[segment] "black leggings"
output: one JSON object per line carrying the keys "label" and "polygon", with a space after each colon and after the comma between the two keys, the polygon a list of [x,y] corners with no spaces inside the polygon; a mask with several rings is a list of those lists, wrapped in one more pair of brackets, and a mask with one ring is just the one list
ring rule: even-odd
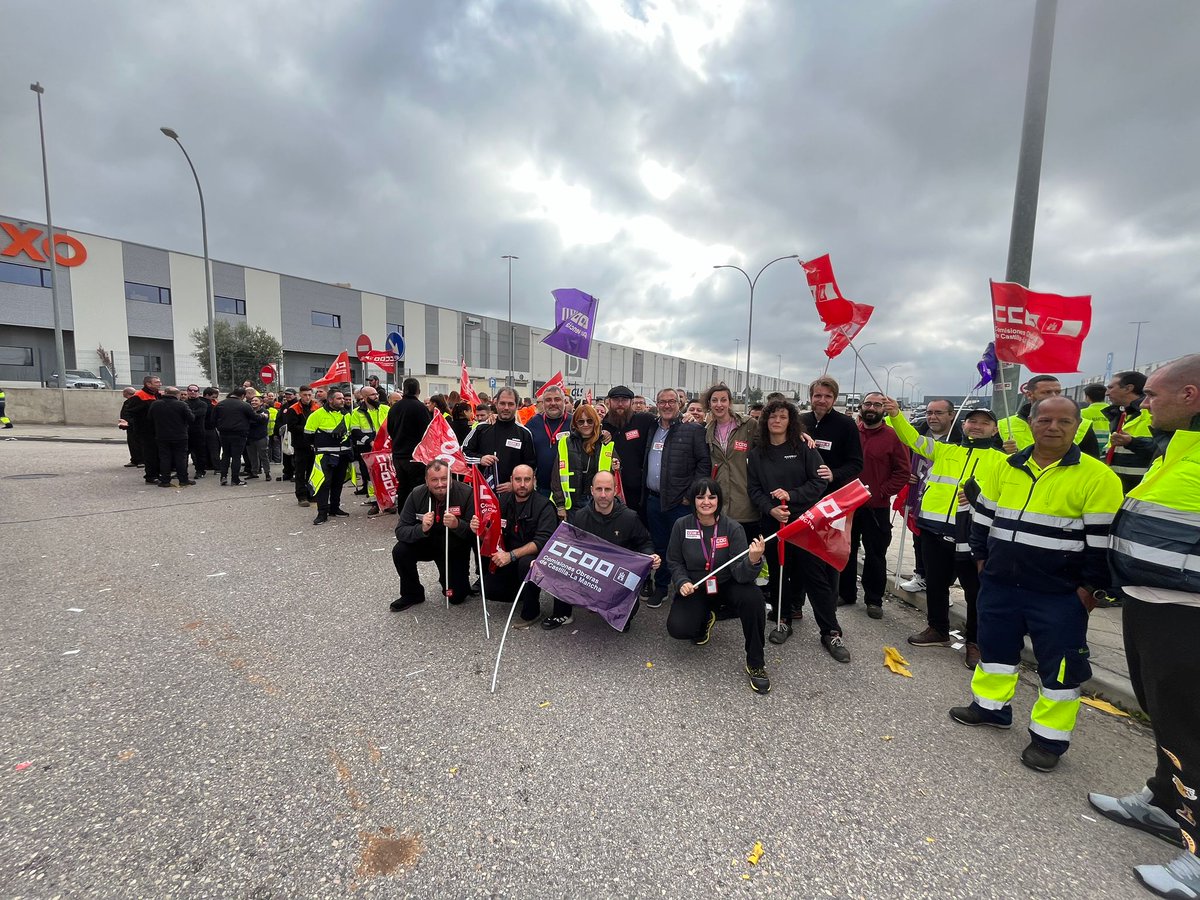
{"label": "black leggings", "polygon": [[746,663],[752,668],[762,667],[764,663],[763,648],[765,629],[765,607],[761,591],[753,584],[738,583],[730,579],[719,583],[717,594],[708,594],[703,584],[697,584],[698,590],[688,597],[682,597],[676,592],[667,618],[667,631],[672,638],[683,640],[695,640],[704,633],[710,614],[714,613],[720,618],[740,617],[745,641]]}

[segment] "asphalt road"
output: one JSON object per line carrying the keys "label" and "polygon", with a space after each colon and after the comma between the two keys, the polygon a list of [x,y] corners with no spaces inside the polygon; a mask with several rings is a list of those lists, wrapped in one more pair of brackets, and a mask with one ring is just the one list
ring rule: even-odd
{"label": "asphalt road", "polygon": [[[389,558],[395,518],[359,515],[315,529],[285,484],[221,488],[212,478],[188,490],[145,488],[119,447],[2,442],[0,446],[0,538],[4,560],[0,674],[0,895],[15,897],[758,897],[1140,897],[1130,866],[1172,858],[1173,847],[1095,819],[1085,791],[1137,789],[1153,762],[1151,734],[1140,724],[1084,708],[1074,748],[1050,776],[1025,770],[1017,760],[1028,734],[963,728],[945,710],[968,699],[968,674],[954,651],[908,649],[902,639],[920,625],[916,611],[891,603],[878,623],[857,607],[842,616],[853,663],[839,666],[820,649],[810,617],[785,647],[767,646],[773,692],[761,698],[747,689],[737,622],[721,623],[707,648],[669,640],[665,608],[641,612],[630,635],[617,634],[588,613],[560,632],[515,632],[508,641],[498,694],[487,692],[504,609],[494,605],[492,641],[484,641],[479,600],[447,612],[438,597],[402,615],[387,610],[399,586]],[[885,644],[899,645],[913,666],[912,680],[891,674],[881,664]],[[1033,680],[1017,691],[1019,722],[1034,702]],[[746,861],[757,841],[764,849],[757,866]]]}

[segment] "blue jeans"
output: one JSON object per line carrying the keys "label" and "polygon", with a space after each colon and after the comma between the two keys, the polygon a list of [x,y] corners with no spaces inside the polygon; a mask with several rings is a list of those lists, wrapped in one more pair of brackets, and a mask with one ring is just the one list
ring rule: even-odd
{"label": "blue jeans", "polygon": [[642,499],[647,525],[656,553],[663,562],[655,574],[656,589],[665,594],[671,582],[671,575],[667,560],[667,550],[674,525],[677,520],[691,514],[691,507],[681,504],[663,509],[660,496],[647,492]]}

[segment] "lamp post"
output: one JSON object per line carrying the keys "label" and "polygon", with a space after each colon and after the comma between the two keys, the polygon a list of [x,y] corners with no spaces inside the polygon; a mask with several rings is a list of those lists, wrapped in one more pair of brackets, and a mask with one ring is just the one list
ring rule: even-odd
{"label": "lamp post", "polygon": [[168,127],[161,127],[159,131],[175,142],[185,157],[195,181],[199,196],[202,225],[202,233],[205,279],[206,279],[206,297],[208,328],[208,343],[210,374],[214,386],[219,386],[215,334],[215,324],[214,301],[209,253],[205,204],[201,184],[194,166],[176,131]]}
{"label": "lamp post", "polygon": [[885,395],[890,396],[890,379],[892,370],[899,367],[901,364],[894,364],[893,366],[887,367],[883,367],[887,374],[887,378],[885,382]]}
{"label": "lamp post", "polygon": [[876,345],[875,341],[858,347],[857,349],[859,352],[855,354],[855,360],[853,373],[851,395],[856,395],[856,387],[857,371],[859,359],[859,353],[867,347]]}
{"label": "lamp post", "polygon": [[513,255],[505,255],[500,258],[508,261],[508,327],[510,339],[510,356],[509,379],[508,383],[510,387],[515,387],[514,377],[515,355],[515,332],[512,319],[512,291],[511,287],[512,281],[512,261],[520,258]]}
{"label": "lamp post", "polygon": [[777,392],[781,389],[782,359],[782,354],[777,354],[778,358],[778,366],[776,383],[775,388]]}
{"label": "lamp post", "polygon": [[[911,381],[915,384],[915,379],[911,376],[906,376],[901,379],[901,392],[905,392],[907,383]],[[911,398],[904,397],[903,399],[909,400],[911,405]]]}
{"label": "lamp post", "polygon": [[734,338],[735,342],[735,346],[734,385],[734,394],[736,395],[738,391],[738,383],[740,380],[739,374],[740,344],[740,338]]}
{"label": "lamp post", "polygon": [[765,264],[752,279],[746,271],[737,265],[713,265],[714,269],[728,268],[735,269],[743,274],[748,283],[750,291],[748,320],[747,341],[746,376],[746,397],[747,409],[749,404],[752,328],[754,289],[759,278],[767,268],[777,262],[787,259],[799,259],[798,254],[791,254],[774,259]]}
{"label": "lamp post", "polygon": [[[45,89],[39,82],[30,85],[30,89],[37,94],[38,113],[46,212],[47,238],[48,250],[47,255],[50,266],[51,280],[51,292],[56,359],[58,378],[57,387],[61,388],[65,385],[66,375],[66,361],[57,283],[56,247],[54,241],[48,173],[48,168],[42,106],[42,95]],[[77,346],[77,365],[79,363]]]}
{"label": "lamp post", "polygon": [[1140,332],[1142,324],[1149,324],[1149,320],[1141,320],[1128,323],[1136,326],[1135,344],[1131,369],[1136,371],[1138,354],[1140,342]]}

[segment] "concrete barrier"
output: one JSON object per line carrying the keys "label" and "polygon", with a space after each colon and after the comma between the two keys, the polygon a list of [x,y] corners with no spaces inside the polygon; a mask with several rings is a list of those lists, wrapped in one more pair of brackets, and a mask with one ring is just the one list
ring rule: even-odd
{"label": "concrete barrier", "polygon": [[15,424],[116,425],[123,401],[122,393],[116,391],[72,389],[63,390],[48,388],[6,388],[6,414]]}

